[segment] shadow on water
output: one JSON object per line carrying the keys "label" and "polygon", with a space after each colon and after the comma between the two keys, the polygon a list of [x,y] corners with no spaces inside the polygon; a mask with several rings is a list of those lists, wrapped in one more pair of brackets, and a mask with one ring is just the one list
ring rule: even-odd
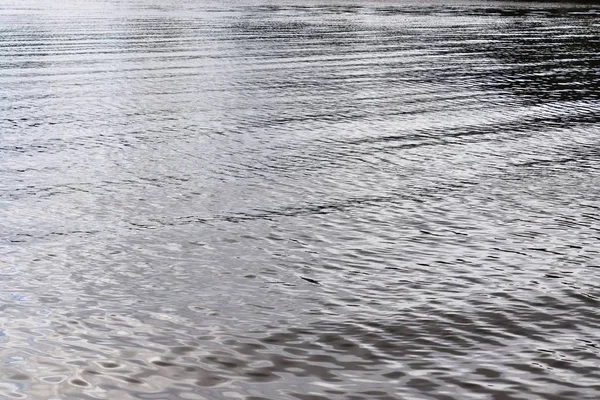
{"label": "shadow on water", "polygon": [[501,45],[495,42],[488,45],[474,46],[467,49],[490,54],[505,67],[492,76],[492,87],[509,90],[513,93],[531,102],[553,102],[562,101],[597,100],[600,96],[600,75],[598,67],[600,60],[598,53],[600,46],[600,39],[597,35],[597,26],[598,14],[583,8],[540,8],[518,9],[500,13],[512,22],[496,29]]}
{"label": "shadow on water", "polygon": [[[534,120],[539,129],[555,130],[568,126],[582,130],[588,130],[600,121],[600,115],[597,111],[597,103],[600,98],[600,56],[598,52],[600,41],[597,31],[598,12],[597,8],[561,6],[546,7],[537,3],[529,3],[527,8],[491,9],[486,11],[491,15],[503,15],[505,23],[497,26],[493,31],[493,40],[471,43],[462,48],[476,57],[483,54],[491,58],[496,68],[489,74],[481,74],[479,78],[482,85],[490,90],[506,91],[517,97],[521,104],[536,110]],[[552,159],[523,162],[517,164],[535,169],[566,163],[594,168],[593,163],[600,158],[599,143],[594,137],[578,145],[576,137],[570,144],[563,144],[557,154],[547,154]]]}

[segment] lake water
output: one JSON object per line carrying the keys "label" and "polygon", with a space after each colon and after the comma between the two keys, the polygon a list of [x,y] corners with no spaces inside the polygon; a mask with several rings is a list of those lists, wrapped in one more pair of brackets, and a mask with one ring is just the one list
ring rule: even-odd
{"label": "lake water", "polygon": [[0,398],[12,399],[385,400],[549,399],[598,400],[600,388],[600,5],[445,1],[298,1],[214,2],[175,0],[2,0],[0,8]]}

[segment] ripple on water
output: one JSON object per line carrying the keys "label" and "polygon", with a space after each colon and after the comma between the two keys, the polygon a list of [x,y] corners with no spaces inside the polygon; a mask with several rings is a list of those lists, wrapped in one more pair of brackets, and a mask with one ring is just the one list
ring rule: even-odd
{"label": "ripple on water", "polygon": [[49,2],[7,0],[0,7],[0,202],[2,206],[0,280],[0,396],[15,399],[301,399],[499,399],[595,400],[600,397],[598,329],[600,230],[596,188],[600,186],[598,36],[597,11],[584,4],[526,4],[455,1],[443,5],[409,0],[396,4],[327,1],[323,4],[180,2],[168,4],[154,0]]}

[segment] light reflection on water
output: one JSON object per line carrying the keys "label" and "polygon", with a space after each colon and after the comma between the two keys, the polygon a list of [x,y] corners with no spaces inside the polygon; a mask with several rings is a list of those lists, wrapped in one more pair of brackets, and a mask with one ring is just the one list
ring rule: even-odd
{"label": "light reflection on water", "polygon": [[0,397],[20,399],[530,399],[596,399],[600,396],[599,351],[599,160],[599,24],[597,7],[587,5],[484,2],[386,2],[220,3],[117,0],[49,2],[33,0],[0,4],[0,261]]}

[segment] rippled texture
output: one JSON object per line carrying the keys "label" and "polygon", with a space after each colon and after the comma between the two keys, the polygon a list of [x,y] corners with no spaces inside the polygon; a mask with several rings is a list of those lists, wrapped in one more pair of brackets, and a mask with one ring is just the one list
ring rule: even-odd
{"label": "rippled texture", "polygon": [[245,399],[249,400],[600,399],[600,124],[600,12],[597,6],[569,4],[430,2],[226,2],[135,0],[76,1],[6,0],[0,3],[0,376],[0,397],[18,399]]}

